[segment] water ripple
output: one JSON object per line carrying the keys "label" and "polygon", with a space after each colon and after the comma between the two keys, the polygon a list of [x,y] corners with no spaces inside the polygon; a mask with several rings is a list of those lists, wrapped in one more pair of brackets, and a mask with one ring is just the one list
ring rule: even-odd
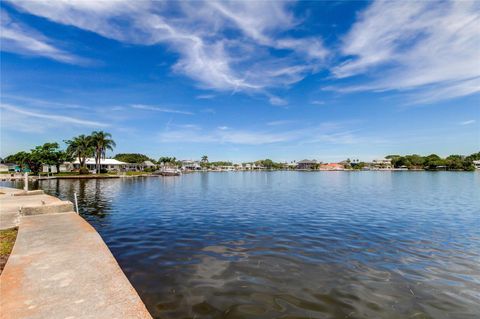
{"label": "water ripple", "polygon": [[74,192],[78,193],[82,214],[100,233],[153,315],[159,318],[479,318],[480,311],[480,173],[424,172],[320,172],[316,173],[284,172],[231,173],[191,174],[176,178],[146,178],[115,180],[50,180],[37,185],[52,194],[71,200]]}

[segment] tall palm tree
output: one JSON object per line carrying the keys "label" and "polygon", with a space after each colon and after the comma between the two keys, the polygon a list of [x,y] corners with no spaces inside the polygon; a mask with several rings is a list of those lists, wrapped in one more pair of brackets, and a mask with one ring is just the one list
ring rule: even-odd
{"label": "tall palm tree", "polygon": [[201,161],[201,162],[206,163],[208,163],[208,157],[209,156],[206,155],[202,156]]}
{"label": "tall palm tree", "polygon": [[91,141],[90,145],[94,148],[94,152],[96,165],[96,169],[97,173],[100,173],[100,163],[101,159],[105,159],[107,149],[112,151],[116,144],[112,138],[112,134],[101,131],[93,131],[90,137]]}
{"label": "tall palm tree", "polygon": [[82,134],[69,140],[64,141],[68,146],[66,150],[67,154],[73,157],[78,158],[80,164],[80,168],[85,167],[86,159],[94,154],[94,150],[91,144],[91,136],[86,136]]}

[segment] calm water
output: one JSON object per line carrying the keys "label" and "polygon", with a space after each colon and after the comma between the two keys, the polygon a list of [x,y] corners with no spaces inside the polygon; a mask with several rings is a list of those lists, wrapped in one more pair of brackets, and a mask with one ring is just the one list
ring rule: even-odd
{"label": "calm water", "polygon": [[54,180],[41,182],[39,187],[54,195],[72,200],[74,191],[79,194],[82,215],[97,229],[153,315],[159,318],[480,318],[480,174],[457,172],[230,172],[226,173],[196,173],[179,177],[96,180]]}

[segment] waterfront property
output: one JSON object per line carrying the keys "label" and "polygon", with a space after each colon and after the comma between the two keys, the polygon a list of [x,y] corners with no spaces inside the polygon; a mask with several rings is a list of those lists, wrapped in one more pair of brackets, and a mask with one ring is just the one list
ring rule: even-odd
{"label": "waterfront property", "polygon": [[[112,159],[109,158],[105,159],[101,159],[100,162],[100,168],[101,170],[110,171],[123,171],[130,167],[130,168],[136,165],[134,165],[116,160],[117,159]],[[94,158],[87,158],[85,165],[88,169],[91,172],[95,172],[96,167],[96,163]],[[77,169],[76,170],[80,169],[80,163],[78,159],[77,159],[72,163],[73,165],[73,169]]]}
{"label": "waterfront property", "polygon": [[0,277],[0,300],[1,318],[25,319],[30,318],[125,318],[152,319],[137,293],[131,285],[102,239],[92,226],[74,211],[72,203],[38,192],[25,192],[20,190],[0,188],[0,216],[3,226],[5,221],[4,217],[12,217],[12,213],[20,216],[10,219],[12,224],[20,227],[13,250]]}
{"label": "waterfront property", "polygon": [[[478,185],[478,172],[462,173],[421,171],[413,173],[368,172],[319,174],[290,171],[257,172],[253,173],[217,174],[213,173],[185,174],[178,178],[116,179],[94,180],[43,180],[37,184],[48,192],[69,199],[77,192],[82,216],[100,233],[155,318],[204,318],[221,317],[227,312],[233,317],[264,318],[294,317],[335,318],[351,317],[388,319],[393,318],[476,318],[480,311],[475,278],[480,272],[479,261],[478,210],[480,203],[480,189]],[[81,241],[80,248],[89,244]]]}
{"label": "waterfront property", "polygon": [[480,169],[480,160],[475,160],[473,161],[473,165],[474,165],[476,169]]}
{"label": "waterfront property", "polygon": [[21,171],[20,166],[14,163],[0,163],[0,172],[19,172]]}
{"label": "waterfront property", "polygon": [[197,170],[201,170],[202,168],[200,164],[200,161],[190,160],[182,160],[181,163],[181,169],[184,170],[193,170],[193,171]]}
{"label": "waterfront property", "polygon": [[374,169],[391,169],[393,168],[391,159],[387,159],[383,158],[385,159],[374,159],[371,164],[371,167]]}
{"label": "waterfront property", "polygon": [[319,169],[322,170],[344,170],[345,168],[343,164],[337,163],[327,163],[323,164],[320,164]]}
{"label": "waterfront property", "polygon": [[308,170],[315,169],[318,165],[319,163],[315,160],[311,160],[305,159],[298,162],[297,163],[297,169],[304,170]]}

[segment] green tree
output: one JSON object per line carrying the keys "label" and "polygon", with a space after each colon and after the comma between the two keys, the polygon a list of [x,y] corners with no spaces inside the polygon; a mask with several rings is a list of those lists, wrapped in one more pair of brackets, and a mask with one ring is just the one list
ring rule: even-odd
{"label": "green tree", "polygon": [[366,163],[364,162],[358,162],[358,159],[357,162],[353,165],[351,165],[351,168],[356,170],[360,170],[364,168],[366,165]]}
{"label": "green tree", "polygon": [[135,153],[121,153],[114,156],[115,159],[123,162],[130,163],[142,163],[146,161],[149,161],[156,162],[147,156],[143,154]]}
{"label": "green tree", "polygon": [[39,172],[42,164],[51,165],[55,165],[57,168],[57,172],[60,164],[64,163],[63,162],[71,160],[72,158],[68,153],[64,151],[59,149],[59,144],[55,142],[56,143],[46,143],[41,146],[37,146],[36,148],[31,150],[28,160],[30,161],[30,163],[34,168],[30,167],[31,170],[35,172]]}
{"label": "green tree", "polygon": [[440,165],[441,166],[445,165],[445,161],[435,154],[432,154],[425,157],[424,166],[426,169],[433,170],[437,169]]}
{"label": "green tree", "polygon": [[405,166],[407,166],[409,168],[423,168],[425,162],[425,158],[419,155],[415,154],[411,155],[406,155],[405,158]]}
{"label": "green tree", "polygon": [[30,153],[23,151],[13,154],[8,156],[4,158],[4,162],[7,163],[14,163],[20,166],[22,170],[30,167],[28,163],[30,159]]}
{"label": "green tree", "polygon": [[163,164],[165,166],[180,166],[178,165],[179,161],[174,157],[160,157],[158,161],[159,164]]}
{"label": "green tree", "polygon": [[478,153],[474,153],[466,157],[466,160],[470,161],[479,160],[480,160],[480,152],[476,152]]}
{"label": "green tree", "polygon": [[24,151],[8,156],[4,161],[10,161],[20,165],[23,170],[28,168],[34,173],[39,173],[43,164],[48,165],[56,165],[57,167],[65,161],[71,160],[71,157],[65,152],[59,149],[59,143],[47,143],[36,147],[29,152],[24,152]]}
{"label": "green tree", "polygon": [[113,139],[111,134],[101,131],[93,131],[90,137],[91,139],[91,144],[94,149],[94,153],[96,165],[96,172],[100,174],[100,163],[101,159],[105,159],[106,155],[106,151],[109,150],[113,151],[113,149],[116,145]]}
{"label": "green tree", "polygon": [[207,155],[203,155],[201,159],[200,166],[204,168],[208,168],[210,166],[209,163],[208,157]]}
{"label": "green tree", "polygon": [[80,168],[85,168],[86,159],[94,155],[94,149],[92,145],[91,138],[90,136],[86,136],[83,134],[68,140],[64,141],[67,145],[66,151],[68,155],[74,158],[78,158],[80,164]]}

